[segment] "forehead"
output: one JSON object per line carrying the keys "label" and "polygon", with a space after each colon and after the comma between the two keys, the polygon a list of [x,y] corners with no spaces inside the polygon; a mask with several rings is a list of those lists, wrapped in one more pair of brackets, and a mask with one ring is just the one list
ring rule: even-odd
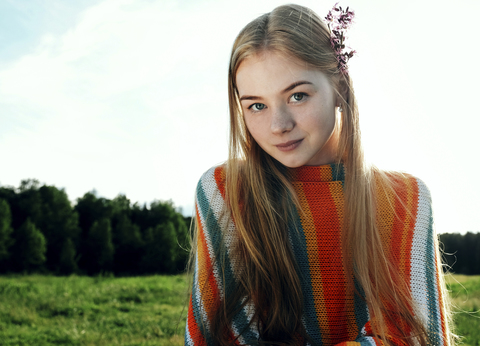
{"label": "forehead", "polygon": [[327,78],[321,71],[312,68],[305,62],[297,58],[276,52],[264,51],[248,57],[241,62],[237,70],[236,76],[236,84],[240,94],[247,93],[256,93],[273,92],[281,90],[291,84],[301,80],[306,80],[315,84],[319,77]]}

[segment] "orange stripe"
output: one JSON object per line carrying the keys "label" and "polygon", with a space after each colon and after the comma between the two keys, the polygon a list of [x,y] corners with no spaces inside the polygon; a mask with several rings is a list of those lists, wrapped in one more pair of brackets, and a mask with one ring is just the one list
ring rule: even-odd
{"label": "orange stripe", "polygon": [[418,185],[416,184],[416,180],[412,177],[410,177],[407,182],[408,190],[407,209],[410,213],[407,213],[408,222],[405,222],[404,235],[404,245],[401,254],[402,254],[401,261],[403,264],[401,273],[402,277],[410,279],[411,265],[411,259],[410,257],[413,240],[415,221],[417,217],[418,203]]}
{"label": "orange stripe", "polygon": [[215,168],[214,172],[214,176],[218,189],[220,192],[224,200],[225,198],[225,179],[226,181],[225,171],[223,166],[219,166]]}
{"label": "orange stripe", "polygon": [[303,213],[300,213],[300,217],[306,239],[307,253],[309,261],[311,284],[315,305],[316,315],[321,332],[324,344],[327,345],[331,344],[329,336],[330,336],[330,331],[328,323],[324,323],[327,317],[327,312],[325,304],[321,271],[311,271],[320,265],[317,251],[318,251],[316,242],[315,227],[312,214],[304,192],[303,185],[302,183],[292,183],[297,193]]}
{"label": "orange stripe", "polygon": [[[203,227],[203,226],[198,215],[198,241],[197,245],[198,263],[198,271],[197,273],[199,289],[201,293],[201,297],[209,320],[213,319],[213,315],[218,308],[220,296],[219,290],[213,273],[213,268],[207,244]],[[198,209],[196,214],[199,215]]]}
{"label": "orange stripe", "polygon": [[326,168],[321,170],[322,181],[331,181],[332,179],[332,170],[330,165],[323,167]]}
{"label": "orange stripe", "polygon": [[406,189],[405,180],[395,179],[398,187],[396,190],[397,191],[398,199],[395,200],[395,210],[394,219],[392,227],[391,240],[390,245],[390,249],[393,261],[394,267],[401,270],[401,263],[400,259],[403,239],[404,233],[404,224],[406,217]]}
{"label": "orange stripe", "polygon": [[395,218],[394,211],[394,202],[395,200],[393,192],[390,189],[384,190],[386,188],[384,184],[377,177],[376,182],[376,193],[377,199],[376,220],[379,230],[383,245],[386,250],[390,248],[391,235],[392,231],[393,223]]}

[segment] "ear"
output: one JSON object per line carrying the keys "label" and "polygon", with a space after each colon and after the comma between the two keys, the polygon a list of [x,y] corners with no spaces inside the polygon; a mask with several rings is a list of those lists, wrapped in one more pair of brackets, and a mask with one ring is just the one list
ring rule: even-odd
{"label": "ear", "polygon": [[339,86],[338,93],[336,96],[336,106],[338,107],[345,103],[348,97],[347,96],[348,94],[347,89],[348,91],[347,83],[345,79],[345,77],[341,77],[339,81]]}

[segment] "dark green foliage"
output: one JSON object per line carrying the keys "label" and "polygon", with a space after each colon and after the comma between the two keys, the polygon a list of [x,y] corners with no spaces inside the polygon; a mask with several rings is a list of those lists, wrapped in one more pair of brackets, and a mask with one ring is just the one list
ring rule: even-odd
{"label": "dark green foliage", "polygon": [[[64,190],[53,186],[41,185],[36,179],[22,180],[19,188],[0,187],[0,198],[6,201],[0,204],[0,272],[31,270],[39,270],[56,274],[86,273],[91,274],[109,272],[119,275],[134,275],[140,273],[178,273],[184,270],[188,255],[188,224],[192,218],[184,218],[175,208],[171,201],[154,201],[150,206],[134,204],[124,195],[120,195],[112,200],[98,197],[95,191],[87,192],[73,207]],[[37,243],[42,236],[47,251],[41,256],[34,256],[30,264],[24,261],[23,251],[34,251],[28,246],[35,238]],[[35,230],[26,233],[24,224],[27,218]],[[21,241],[12,247],[12,243],[17,238]],[[43,258],[41,266],[35,258]],[[14,252],[15,256],[9,259],[9,254]],[[9,206],[11,218],[7,216]],[[10,241],[8,236],[11,232]]]}
{"label": "dark green foliage", "polygon": [[188,221],[191,217],[186,220],[186,219],[179,214],[176,214],[174,223],[176,231],[176,244],[174,248],[175,250],[175,269],[177,272],[181,272],[185,270],[190,250],[189,231],[190,224]]}
{"label": "dark green foliage", "polygon": [[115,227],[114,237],[115,251],[115,272],[123,274],[128,274],[139,273],[139,264],[144,252],[144,241],[143,241],[139,226],[132,223],[126,215],[121,215]]}
{"label": "dark green foliage", "polygon": [[61,251],[58,265],[59,267],[59,272],[62,274],[71,274],[77,272],[78,268],[76,258],[76,251],[74,243],[71,238],[67,238],[64,242]]}
{"label": "dark green foliage", "polygon": [[448,233],[440,234],[441,247],[443,251],[444,262],[448,265],[449,270],[455,273],[461,274],[472,275],[480,274],[480,233],[471,233],[469,232],[463,235],[456,233]]}
{"label": "dark green foliage", "polygon": [[13,265],[17,270],[24,271],[33,271],[40,268],[46,260],[46,241],[44,235],[35,226],[28,217],[27,220],[21,225],[19,229],[14,232],[15,243],[13,247],[12,255]]}
{"label": "dark green foliage", "polygon": [[112,241],[112,236],[110,220],[106,218],[103,218],[98,221],[95,221],[92,226],[87,241],[89,258],[87,262],[87,271],[92,274],[105,271],[110,272],[113,268],[113,258],[115,250]]}
{"label": "dark green foliage", "polygon": [[148,228],[145,232],[145,246],[144,255],[141,263],[142,271],[146,273],[152,273],[159,272],[170,273],[174,271],[176,248],[176,234],[174,224],[169,221],[166,223],[158,225],[154,228]]}
{"label": "dark green foliage", "polygon": [[109,200],[104,198],[98,198],[95,191],[86,193],[82,198],[77,199],[77,203],[74,209],[79,215],[79,225],[82,230],[82,234],[85,238],[88,237],[88,233],[94,222],[104,218],[110,219],[112,215],[112,208]]}
{"label": "dark green foliage", "polygon": [[11,225],[11,213],[9,205],[4,199],[0,199],[0,270],[5,270],[7,266],[7,261],[10,256],[10,248],[13,244],[13,240],[11,236],[13,229]]}
{"label": "dark green foliage", "polygon": [[[72,242],[77,240],[80,234],[80,229],[78,225],[78,214],[73,209],[64,190],[60,190],[53,186],[49,186],[43,185],[39,190],[42,202],[41,207],[42,213],[37,225],[48,240],[47,245],[47,267],[52,271],[56,271],[60,270],[59,266],[62,262],[59,257],[68,239]],[[75,251],[75,246],[72,244]]]}

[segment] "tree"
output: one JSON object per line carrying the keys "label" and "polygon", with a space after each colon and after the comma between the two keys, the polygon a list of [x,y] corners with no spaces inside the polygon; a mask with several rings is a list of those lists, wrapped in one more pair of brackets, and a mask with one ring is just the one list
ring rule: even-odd
{"label": "tree", "polygon": [[89,260],[87,270],[91,273],[96,273],[104,271],[111,271],[113,266],[114,247],[112,241],[111,225],[110,220],[106,218],[102,218],[101,220],[94,222],[90,230],[87,241]]}
{"label": "tree", "polygon": [[175,268],[175,272],[184,271],[187,263],[190,250],[189,229],[190,223],[187,224],[188,218],[186,222],[184,217],[179,213],[177,213],[173,221],[176,232],[176,243],[174,248],[175,256],[174,254]]}
{"label": "tree", "polygon": [[42,233],[36,228],[34,223],[28,217],[27,219],[15,233],[14,231],[15,241],[12,254],[14,266],[15,266],[17,270],[24,271],[31,271],[40,268],[42,264],[46,261],[46,240]]}
{"label": "tree", "polygon": [[87,192],[83,197],[77,199],[77,203],[74,208],[74,209],[78,214],[81,233],[78,247],[80,254],[80,258],[78,262],[79,268],[89,271],[94,267],[92,263],[90,244],[88,240],[90,235],[90,232],[94,223],[98,222],[104,218],[110,220],[112,215],[110,201],[104,198],[98,198],[95,191]]}
{"label": "tree", "polygon": [[60,270],[61,261],[60,256],[67,241],[69,238],[75,250],[75,244],[78,240],[80,234],[80,230],[78,222],[78,215],[73,209],[67,195],[63,189],[59,189],[54,186],[43,185],[39,190],[42,203],[41,206],[41,214],[40,219],[37,224],[42,231],[47,240],[47,266],[52,271],[56,271]]}
{"label": "tree", "polygon": [[27,180],[22,180],[18,190],[16,208],[12,208],[13,216],[13,223],[12,225],[14,229],[18,229],[26,220],[28,217],[35,225],[39,225],[42,213],[42,202],[39,190],[39,182],[35,179],[29,179]]}
{"label": "tree", "polygon": [[74,243],[71,238],[66,238],[62,247],[59,259],[59,272],[62,274],[71,274],[77,272],[78,268],[76,258],[76,251]]}
{"label": "tree", "polygon": [[175,269],[176,235],[174,224],[169,221],[163,224],[160,224],[153,228],[148,228],[145,233],[145,249],[141,264],[142,270],[147,273],[173,273]]}
{"label": "tree", "polygon": [[468,232],[464,235],[457,233],[445,233],[440,235],[440,240],[443,245],[443,257],[450,271],[460,274],[473,275],[480,274],[480,233],[474,233]]}
{"label": "tree", "polygon": [[9,205],[4,199],[0,199],[0,270],[4,271],[7,267],[7,261],[10,256],[10,248],[13,244],[13,240],[11,236],[13,229],[11,225],[11,213]]}
{"label": "tree", "polygon": [[132,274],[138,272],[139,268],[138,267],[143,254],[144,241],[143,241],[139,226],[132,223],[127,215],[123,214],[119,218],[114,229],[113,239],[115,247],[114,265],[116,273],[128,273]]}

